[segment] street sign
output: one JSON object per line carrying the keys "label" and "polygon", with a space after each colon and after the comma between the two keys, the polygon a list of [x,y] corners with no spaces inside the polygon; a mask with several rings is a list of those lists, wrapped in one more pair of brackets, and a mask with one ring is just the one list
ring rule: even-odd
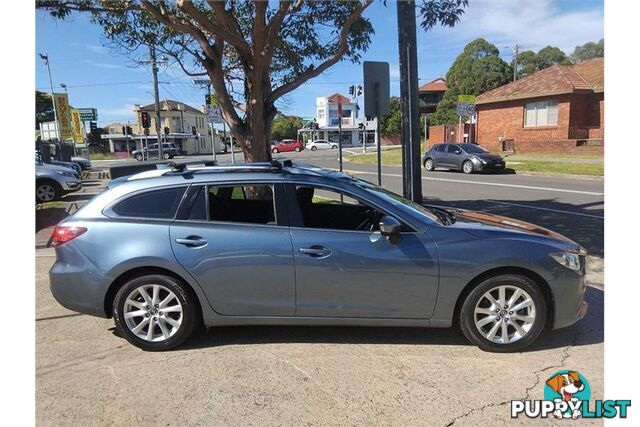
{"label": "street sign", "polygon": [[475,115],[475,96],[471,95],[458,95],[458,101],[456,109],[458,115],[462,117],[463,116],[469,117]]}
{"label": "street sign", "polygon": [[384,62],[364,61],[363,65],[364,89],[364,113],[366,117],[381,116],[388,115],[390,110],[389,105],[390,89],[389,66],[389,62]]}
{"label": "street sign", "polygon": [[95,108],[79,108],[78,110],[79,112],[81,121],[85,122],[90,121],[96,121],[98,118],[97,109]]}
{"label": "street sign", "polygon": [[207,105],[206,108],[206,114],[209,122],[212,123],[223,123],[220,108],[216,106],[212,105]]}

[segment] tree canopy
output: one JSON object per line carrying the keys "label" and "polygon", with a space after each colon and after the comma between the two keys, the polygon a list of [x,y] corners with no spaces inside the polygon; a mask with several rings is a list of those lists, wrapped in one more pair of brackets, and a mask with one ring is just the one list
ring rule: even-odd
{"label": "tree canopy", "polygon": [[290,116],[279,114],[274,118],[272,129],[272,138],[275,140],[280,141],[284,139],[297,139],[297,130],[302,128],[302,119],[297,116]]}
{"label": "tree canopy", "polygon": [[[49,11],[54,18],[63,19],[76,12],[90,13],[93,22],[101,26],[109,43],[131,57],[148,60],[146,50],[150,45],[159,53],[173,58],[188,76],[208,76],[217,98],[223,117],[243,151],[247,161],[263,161],[271,158],[268,142],[271,137],[271,125],[277,113],[276,101],[341,61],[358,62],[369,47],[374,30],[370,21],[362,15],[374,0],[344,1],[325,1],[283,0],[278,2],[239,0],[177,0],[171,3],[161,0],[36,0],[37,7]],[[452,26],[458,21],[469,0],[422,0],[420,7],[423,28],[427,30],[437,24]]]}
{"label": "tree canopy", "polygon": [[[541,49],[536,53],[530,50],[524,51],[518,55],[517,64],[518,69],[517,74],[519,78],[529,75],[541,70],[557,64],[564,65],[572,64],[571,62],[565,53],[557,47],[548,46]],[[511,65],[513,68],[513,60]]]}
{"label": "tree canopy", "polygon": [[36,90],[35,93],[36,113],[35,120],[35,130],[39,129],[39,124],[43,122],[48,122],[54,120],[54,116],[53,103],[50,94]]}
{"label": "tree canopy", "polygon": [[586,43],[580,46],[576,46],[573,53],[570,56],[571,61],[574,63],[578,63],[583,62],[587,60],[599,57],[604,57],[604,39],[600,39],[597,43],[591,42]]}
{"label": "tree canopy", "polygon": [[435,112],[430,117],[431,124],[443,124],[448,125],[458,123],[458,116],[456,112],[457,99],[459,95],[477,95],[508,83],[512,77],[512,69],[510,65],[500,58],[498,48],[481,38],[473,41],[466,45],[463,51],[455,60],[446,75],[447,89]]}

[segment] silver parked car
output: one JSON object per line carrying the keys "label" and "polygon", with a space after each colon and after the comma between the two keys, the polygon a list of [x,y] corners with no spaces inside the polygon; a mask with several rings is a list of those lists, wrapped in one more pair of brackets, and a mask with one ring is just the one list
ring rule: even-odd
{"label": "silver parked car", "polygon": [[263,324],[271,325],[335,325],[445,327],[458,323],[466,337],[485,351],[518,351],[533,343],[545,327],[559,328],[571,325],[586,314],[584,275],[586,253],[579,245],[554,232],[524,222],[484,213],[421,206],[368,182],[318,167],[276,162],[205,167],[182,166],[135,175],[99,195],[56,227],[53,238],[57,260],[49,272],[52,295],[65,307],[86,314],[114,318],[117,329],[131,343],[146,350],[167,350],[184,342],[199,326]]}
{"label": "silver parked car", "polygon": [[57,200],[65,194],[82,189],[82,182],[78,173],[71,168],[36,162],[35,168],[36,172],[36,203],[43,203]]}

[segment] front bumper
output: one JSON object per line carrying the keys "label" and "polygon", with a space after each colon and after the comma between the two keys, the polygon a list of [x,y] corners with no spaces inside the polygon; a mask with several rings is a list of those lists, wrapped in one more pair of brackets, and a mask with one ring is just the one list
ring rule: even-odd
{"label": "front bumper", "polygon": [[586,285],[584,281],[584,272],[578,273],[568,270],[567,272],[554,280],[550,285],[552,289],[554,304],[553,330],[569,326],[575,323],[584,317],[588,310],[588,304],[584,299],[586,291]]}
{"label": "front bumper", "polygon": [[494,172],[498,172],[506,170],[505,169],[506,163],[503,161],[500,162],[496,161],[491,161],[484,163],[478,162],[478,171]]}

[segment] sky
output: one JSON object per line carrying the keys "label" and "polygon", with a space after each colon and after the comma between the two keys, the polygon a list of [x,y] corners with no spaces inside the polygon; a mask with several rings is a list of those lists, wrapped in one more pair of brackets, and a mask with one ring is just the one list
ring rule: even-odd
{"label": "sky", "polygon": [[[455,59],[467,43],[481,37],[500,48],[502,58],[510,62],[513,56],[511,46],[520,45],[522,50],[537,50],[548,45],[557,46],[569,55],[577,45],[604,38],[604,6],[602,0],[470,0],[470,4],[458,25],[453,28],[437,27],[427,33],[418,28],[418,57],[419,83],[423,84],[445,74]],[[133,104],[148,104],[153,101],[151,71],[148,65],[138,66],[107,47],[100,27],[91,23],[86,16],[76,14],[65,21],[56,21],[44,12],[36,11],[36,89],[50,93],[47,70],[37,53],[49,54],[54,92],[62,92],[61,83],[68,86],[70,104],[77,108],[98,108],[99,127],[114,122],[134,121]],[[340,92],[348,96],[348,86],[362,83],[362,65],[343,62],[337,64],[318,77],[307,82],[277,104],[282,113],[313,117],[315,113],[315,98]],[[386,6],[379,0],[366,9],[364,16],[370,19],[375,30],[370,47],[363,55],[363,60],[390,62],[391,95],[399,95],[397,21],[395,1],[388,1]],[[178,100],[199,108],[203,101],[204,90],[198,86],[175,65],[159,67],[160,98]]]}

